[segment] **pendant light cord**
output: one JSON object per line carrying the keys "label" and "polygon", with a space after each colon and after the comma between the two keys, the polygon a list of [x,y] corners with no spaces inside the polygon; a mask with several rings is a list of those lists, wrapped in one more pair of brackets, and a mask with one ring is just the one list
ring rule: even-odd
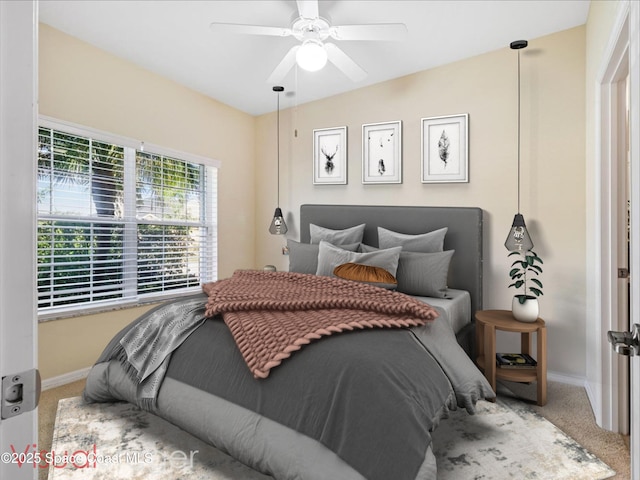
{"label": "pendant light cord", "polygon": [[520,168],[520,155],[521,145],[520,147],[521,139],[521,108],[520,73],[520,50],[518,50],[518,112],[517,135],[518,139],[517,143],[518,153],[518,170],[517,168],[518,182],[517,190],[518,198],[518,205],[517,209],[518,215],[520,212],[520,177],[521,173]]}
{"label": "pendant light cord", "polygon": [[279,207],[279,201],[280,179],[280,174],[279,176],[280,168],[280,115],[279,98],[280,92],[277,92],[277,207]]}

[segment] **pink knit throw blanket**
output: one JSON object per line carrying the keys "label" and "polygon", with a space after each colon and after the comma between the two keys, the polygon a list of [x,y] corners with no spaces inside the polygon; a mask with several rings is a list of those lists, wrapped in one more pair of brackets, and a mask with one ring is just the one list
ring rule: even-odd
{"label": "pink knit throw blanket", "polygon": [[203,291],[209,296],[206,306],[206,317],[222,314],[248,366],[256,378],[266,378],[270,371],[293,353],[312,341],[337,333],[368,328],[396,328],[423,325],[439,316],[433,307],[400,293],[349,280],[289,272],[271,272],[239,270],[230,278],[202,285]]}

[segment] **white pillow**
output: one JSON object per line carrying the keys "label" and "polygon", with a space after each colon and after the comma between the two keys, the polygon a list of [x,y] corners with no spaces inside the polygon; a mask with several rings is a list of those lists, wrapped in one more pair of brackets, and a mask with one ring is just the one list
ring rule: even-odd
{"label": "white pillow", "polygon": [[336,267],[346,263],[356,263],[383,268],[395,277],[402,247],[396,247],[384,250],[377,250],[373,252],[361,253],[348,251],[331,244],[325,241],[320,241],[319,247],[317,275],[334,276],[333,272]]}

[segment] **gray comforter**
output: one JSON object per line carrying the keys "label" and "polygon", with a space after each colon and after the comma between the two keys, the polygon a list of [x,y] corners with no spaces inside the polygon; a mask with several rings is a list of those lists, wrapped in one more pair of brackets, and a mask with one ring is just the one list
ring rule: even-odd
{"label": "gray comforter", "polygon": [[[240,429],[232,434],[238,438],[217,440],[194,423],[193,416],[170,414],[180,403],[181,390],[170,386],[184,385],[183,390],[202,392],[199,397],[235,406],[309,438],[334,453],[363,478],[374,480],[418,479],[430,447],[430,433],[449,410],[464,407],[472,414],[476,400],[494,397],[491,387],[455,341],[455,336],[446,322],[437,320],[425,326],[408,329],[358,331],[331,336],[306,346],[281,365],[267,379],[255,379],[247,367],[225,323],[220,318],[202,319],[206,296],[199,295],[166,304],[146,314],[119,333],[109,344],[91,372],[84,394],[86,402],[124,400],[133,401],[202,438],[243,459],[246,463],[279,479],[310,479],[289,463],[279,472],[272,462],[251,456],[267,455],[265,448],[258,448],[250,455],[234,451],[233,444],[244,445],[249,451],[254,432]],[[201,401],[201,416],[213,414],[207,401]],[[170,335],[154,331],[159,323],[167,323]],[[283,448],[277,454],[287,455]]]}

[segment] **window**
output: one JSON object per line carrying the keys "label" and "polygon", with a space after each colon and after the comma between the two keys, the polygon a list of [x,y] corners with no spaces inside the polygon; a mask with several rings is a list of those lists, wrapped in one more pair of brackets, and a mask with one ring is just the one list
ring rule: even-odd
{"label": "window", "polygon": [[217,274],[216,230],[215,226],[216,212],[217,168],[204,164],[213,162],[184,154],[166,154],[160,147],[135,148],[133,141],[96,134],[85,129],[43,121],[39,130],[37,196],[37,274],[38,306],[41,316],[65,314],[89,309],[140,302],[198,290],[201,283],[214,280]]}

